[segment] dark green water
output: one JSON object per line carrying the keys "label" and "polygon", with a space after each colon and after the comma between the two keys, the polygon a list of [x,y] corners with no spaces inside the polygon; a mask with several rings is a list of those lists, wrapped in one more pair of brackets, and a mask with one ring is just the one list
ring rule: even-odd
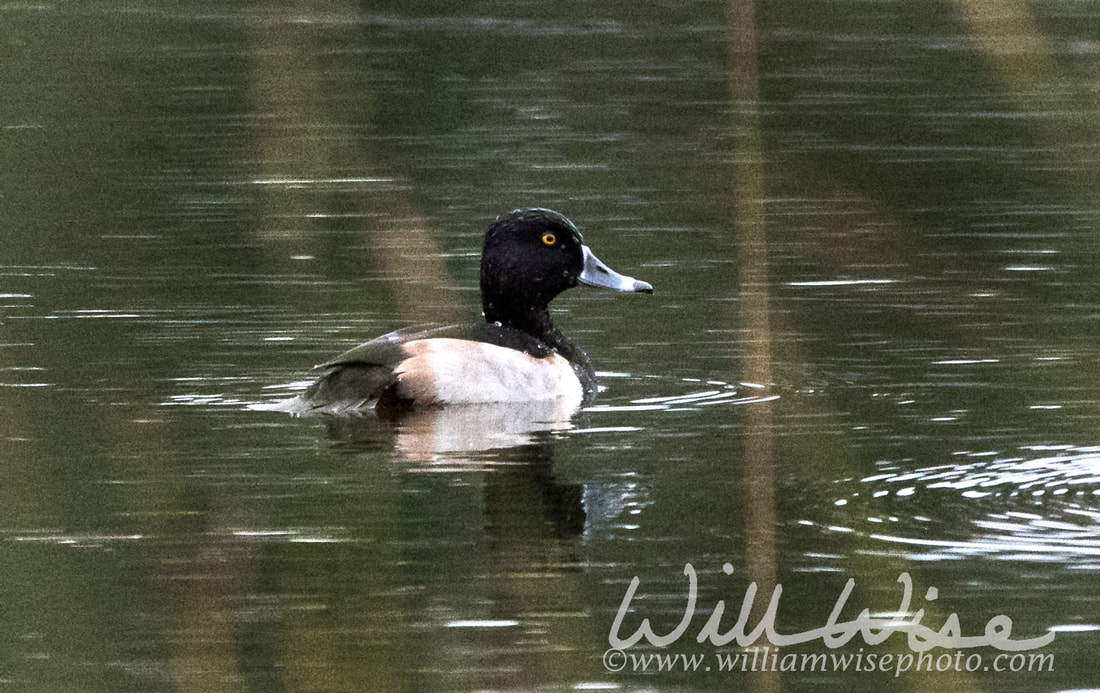
{"label": "dark green water", "polygon": [[[1100,2],[719,2],[167,3],[0,3],[0,691],[784,690],[1067,691],[1095,688],[1100,622],[1100,257]],[[524,410],[445,413],[402,422],[305,420],[262,408],[302,389],[311,366],[390,328],[476,318],[479,237],[495,215],[518,206],[551,206],[575,219],[602,260],[657,287],[653,297],[572,291],[555,302],[559,324],[590,353],[606,388],[595,405],[551,427]],[[695,639],[719,598],[727,602],[722,631],[731,629],[750,581],[783,586],[776,628],[786,634],[822,627],[849,577],[857,581],[841,620],[898,611],[901,573],[912,575],[915,609],[936,631],[956,612],[964,636],[980,636],[995,615],[1011,616],[1014,640],[1054,634],[1042,671],[995,672],[996,648],[961,650],[975,671],[813,670],[720,672],[716,656],[744,652]],[[697,614],[686,634],[663,650],[638,644],[626,654],[704,655],[697,671],[605,667],[613,619],[633,576],[641,583],[619,635],[631,635],[646,616],[660,635],[672,631],[685,611],[687,562],[699,573]],[[780,654],[911,655],[903,632],[881,643],[790,645]]]}

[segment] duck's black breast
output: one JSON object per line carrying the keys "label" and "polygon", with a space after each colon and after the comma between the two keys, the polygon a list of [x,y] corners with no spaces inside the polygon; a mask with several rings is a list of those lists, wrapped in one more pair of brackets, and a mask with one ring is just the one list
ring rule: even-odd
{"label": "duck's black breast", "polygon": [[458,325],[428,329],[416,328],[392,332],[358,346],[319,367],[328,371],[301,396],[310,408],[337,411],[366,408],[375,405],[422,405],[546,400],[563,398],[580,402],[595,384],[586,361],[574,363],[552,346],[520,330],[491,323],[476,325]]}

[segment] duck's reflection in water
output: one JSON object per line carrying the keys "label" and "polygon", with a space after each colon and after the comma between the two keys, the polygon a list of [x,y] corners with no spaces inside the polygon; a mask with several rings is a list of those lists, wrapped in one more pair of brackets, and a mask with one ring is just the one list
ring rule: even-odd
{"label": "duck's reflection in water", "polygon": [[326,425],[330,439],[353,450],[368,451],[392,449],[397,460],[409,465],[410,471],[434,471],[483,470],[489,472],[485,477],[485,508],[489,529],[509,524],[509,534],[514,536],[518,517],[531,517],[530,508],[542,507],[555,535],[565,537],[577,535],[585,528],[584,488],[581,484],[558,484],[553,475],[553,454],[558,433],[572,428],[571,418],[577,409],[577,403],[566,400],[535,401],[421,408],[382,412],[377,416],[327,418]]}

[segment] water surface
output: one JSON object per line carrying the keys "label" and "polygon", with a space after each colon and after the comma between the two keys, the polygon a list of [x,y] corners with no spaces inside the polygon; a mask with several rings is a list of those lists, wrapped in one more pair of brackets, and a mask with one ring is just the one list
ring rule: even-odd
{"label": "water surface", "polygon": [[[1070,691],[1094,687],[1100,557],[1096,239],[1098,3],[878,3],[506,3],[166,4],[109,1],[0,4],[0,157],[0,461],[0,688],[22,691],[329,690],[884,690],[899,685],[918,690]],[[374,335],[415,324],[476,319],[479,238],[495,215],[519,206],[548,206],[571,216],[607,264],[655,285],[652,297],[572,291],[555,302],[559,324],[593,357],[605,389],[594,404],[571,416],[496,411],[437,413],[402,421],[305,419],[263,409],[307,385],[309,368]],[[646,615],[661,634],[684,615],[687,562],[699,572],[698,617],[676,645],[636,653],[740,653],[694,640],[718,599],[728,601],[727,629],[750,581],[784,585],[778,626],[789,633],[822,626],[849,577],[857,581],[845,615],[897,610],[903,571],[933,628],[955,612],[968,635],[1005,613],[1019,639],[1054,632],[1052,672],[812,672],[610,671],[601,660],[619,603],[634,575],[641,583],[624,635]],[[908,653],[900,634],[882,646],[853,641],[839,653]],[[828,652],[819,642],[790,652]]]}

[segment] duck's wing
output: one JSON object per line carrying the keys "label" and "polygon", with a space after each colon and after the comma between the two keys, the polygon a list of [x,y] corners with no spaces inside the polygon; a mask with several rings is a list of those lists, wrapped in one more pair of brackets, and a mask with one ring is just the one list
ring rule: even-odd
{"label": "duck's wing", "polygon": [[372,339],[353,348],[328,361],[314,366],[312,370],[327,369],[348,364],[387,366],[391,367],[408,357],[403,349],[403,345],[411,341],[439,336],[461,327],[456,325],[444,326],[429,324],[399,329]]}
{"label": "duck's wing", "polygon": [[473,325],[422,325],[401,329],[382,335],[355,347],[326,362],[315,366],[312,370],[327,369],[350,364],[394,367],[409,356],[405,346],[411,342],[435,338],[447,338],[483,342],[521,351],[538,358],[549,356],[553,350],[543,342],[519,330],[495,324],[482,324]]}

